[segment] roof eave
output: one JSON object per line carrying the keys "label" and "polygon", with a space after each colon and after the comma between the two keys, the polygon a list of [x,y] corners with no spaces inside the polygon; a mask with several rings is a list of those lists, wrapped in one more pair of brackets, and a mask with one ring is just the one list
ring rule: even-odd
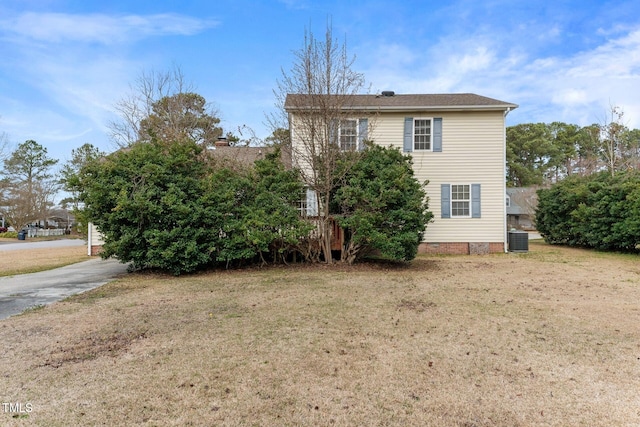
{"label": "roof eave", "polygon": [[[502,104],[498,105],[466,105],[444,106],[440,105],[432,106],[349,106],[342,107],[342,110],[351,111],[376,112],[411,112],[422,111],[426,112],[431,111],[447,111],[451,112],[466,111],[509,111],[518,108],[518,104]],[[285,110],[289,112],[309,110],[308,107],[285,107]]]}

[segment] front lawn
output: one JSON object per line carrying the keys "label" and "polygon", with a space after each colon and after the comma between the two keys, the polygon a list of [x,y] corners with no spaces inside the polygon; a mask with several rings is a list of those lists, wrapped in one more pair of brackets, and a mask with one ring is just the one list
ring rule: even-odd
{"label": "front lawn", "polygon": [[33,405],[31,412],[0,412],[0,424],[21,426],[118,425],[243,425],[554,426],[640,425],[640,270],[637,257],[552,247],[532,241],[529,254],[420,257],[406,267],[361,264],[352,267],[300,266],[214,272],[183,277],[138,273],[59,303],[0,322],[2,344],[0,352],[1,401]]}

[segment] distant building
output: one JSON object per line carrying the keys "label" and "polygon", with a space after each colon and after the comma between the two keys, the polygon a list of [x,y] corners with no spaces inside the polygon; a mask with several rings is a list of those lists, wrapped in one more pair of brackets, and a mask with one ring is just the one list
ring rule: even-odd
{"label": "distant building", "polygon": [[531,187],[514,187],[506,189],[507,219],[507,225],[509,229],[526,230],[535,230],[535,210],[537,206],[537,188]]}

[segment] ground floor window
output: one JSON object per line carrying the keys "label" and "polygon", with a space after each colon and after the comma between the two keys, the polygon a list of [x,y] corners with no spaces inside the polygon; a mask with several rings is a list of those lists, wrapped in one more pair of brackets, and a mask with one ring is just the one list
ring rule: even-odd
{"label": "ground floor window", "polygon": [[481,184],[450,184],[441,184],[441,218],[481,218]]}
{"label": "ground floor window", "polygon": [[470,185],[451,185],[451,217],[470,217]]}

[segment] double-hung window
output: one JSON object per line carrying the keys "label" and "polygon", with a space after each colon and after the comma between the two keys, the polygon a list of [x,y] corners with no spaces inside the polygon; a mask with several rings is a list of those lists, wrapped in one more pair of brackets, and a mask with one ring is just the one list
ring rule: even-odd
{"label": "double-hung window", "polygon": [[358,146],[358,124],[357,120],[340,120],[339,135],[339,142],[340,150],[345,151],[352,151],[357,150]]}
{"label": "double-hung window", "polygon": [[470,185],[451,185],[451,217],[470,217]]}
{"label": "double-hung window", "polygon": [[367,140],[368,134],[368,118],[361,118],[359,119],[351,119],[333,120],[331,121],[329,130],[332,142],[337,144],[341,151],[358,151],[364,149],[364,141]]}
{"label": "double-hung window", "polygon": [[318,215],[318,202],[316,193],[312,189],[306,188],[302,191],[301,198],[296,202],[295,206],[299,213],[303,217],[314,217]]}
{"label": "double-hung window", "polygon": [[441,218],[481,218],[481,184],[441,184]]}
{"label": "double-hung window", "polygon": [[431,118],[425,117],[404,117],[404,124],[403,152],[423,151],[442,152],[442,132],[442,127],[443,119],[438,117]]}
{"label": "double-hung window", "polygon": [[415,118],[413,125],[413,151],[424,150],[431,150],[432,146],[432,120],[429,118]]}

